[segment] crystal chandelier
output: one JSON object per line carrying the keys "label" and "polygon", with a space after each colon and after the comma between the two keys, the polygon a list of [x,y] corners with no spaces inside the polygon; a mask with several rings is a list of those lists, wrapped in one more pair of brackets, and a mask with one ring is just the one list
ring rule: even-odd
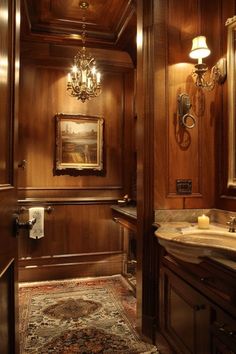
{"label": "crystal chandelier", "polygon": [[[100,95],[101,91],[101,74],[97,71],[95,59],[86,51],[85,44],[85,35],[86,37],[85,28],[86,28],[85,21],[85,17],[83,14],[82,36],[82,49],[78,51],[74,58],[74,64],[71,71],[68,75],[67,90],[71,96],[76,98],[84,102]],[[86,1],[81,1],[79,5],[81,9],[86,10],[89,5]]]}

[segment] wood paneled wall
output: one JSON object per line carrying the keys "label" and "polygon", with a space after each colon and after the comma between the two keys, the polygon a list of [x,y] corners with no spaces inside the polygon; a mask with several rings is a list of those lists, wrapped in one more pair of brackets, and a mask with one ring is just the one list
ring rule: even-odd
{"label": "wood paneled wall", "polygon": [[[221,209],[236,211],[236,192],[235,188],[230,188],[227,186],[228,182],[228,134],[229,130],[228,107],[228,97],[227,86],[224,87],[223,106],[223,111],[222,118],[219,123],[219,132],[218,136],[219,140],[218,149],[217,153],[219,157],[218,162],[218,179],[217,202],[216,206]],[[225,3],[222,9],[223,18],[229,18],[234,16],[236,12],[236,0],[230,0]],[[227,51],[227,26],[223,34],[224,38],[223,45],[225,52]]]}
{"label": "wood paneled wall", "polygon": [[[20,160],[27,160],[27,169],[19,169],[19,197],[22,205],[33,200],[37,204],[51,204],[58,209],[58,202],[63,203],[71,210],[75,210],[89,198],[103,210],[105,201],[113,203],[115,199],[130,191],[134,165],[133,154],[135,148],[133,110],[134,73],[130,58],[123,52],[93,48],[92,52],[97,58],[103,73],[103,92],[101,96],[87,103],[81,103],[66,94],[66,75],[76,52],[76,48],[60,45],[26,41],[22,42],[19,139],[20,144],[19,151]],[[192,38],[200,34],[206,35],[211,54],[205,61],[210,68],[222,57],[226,57],[226,19],[233,16],[235,8],[235,0],[226,1],[221,0],[197,1],[183,0],[153,1],[153,26],[150,30],[150,44],[153,48],[151,61],[153,66],[153,73],[148,71],[149,80],[153,80],[153,93],[148,91],[147,99],[149,103],[145,106],[144,117],[153,115],[153,121],[146,126],[154,126],[148,141],[140,145],[150,144],[150,161],[145,166],[138,161],[138,166],[151,189],[149,169],[154,158],[154,202],[150,193],[150,205],[154,203],[154,209],[202,208],[219,207],[224,204],[217,201],[222,174],[224,155],[221,148],[226,145],[225,128],[227,128],[227,92],[225,83],[210,92],[195,87],[191,75],[194,63],[189,57]],[[55,124],[54,117],[56,113],[78,113],[104,116],[105,122],[105,162],[106,172],[104,176],[55,176],[53,172],[55,152]],[[180,93],[189,93],[192,105],[191,112],[196,119],[196,126],[192,129],[185,129],[179,125],[177,99]],[[190,179],[192,183],[192,195],[178,195],[176,191],[176,179]],[[138,216],[143,217],[146,204],[144,200]],[[141,136],[142,124],[138,123],[139,128],[137,139]],[[150,211],[147,225],[153,217],[154,212]],[[138,184],[139,199],[144,197]],[[59,232],[56,218],[54,234]],[[20,257],[25,257],[24,246]],[[58,253],[64,254],[64,245]],[[143,147],[138,153],[142,155]],[[82,206],[86,210],[87,204]]]}
{"label": "wood paneled wall", "polygon": [[[225,45],[226,37],[225,21],[228,17],[234,15],[225,10],[231,7],[222,0],[212,1],[197,0],[197,1],[181,0],[177,2],[173,0],[158,2],[159,11],[155,11],[154,27],[155,43],[155,122],[154,153],[155,159],[155,209],[182,208],[207,208],[214,207],[216,202],[218,158],[219,129],[223,114],[222,104],[223,94],[226,84],[217,87],[211,92],[195,87],[191,75],[195,61],[189,58],[189,53],[191,49],[192,38],[201,34],[206,36],[208,45],[211,50],[211,55],[204,60],[210,68],[222,57],[226,57],[226,49]],[[196,119],[196,126],[192,129],[185,129],[179,125],[177,98],[180,93],[188,93],[192,104],[191,112]],[[177,179],[187,179],[192,181],[192,195],[178,195],[176,191],[176,183]]]}
{"label": "wood paneled wall", "polygon": [[[54,203],[52,213],[45,212],[45,236],[39,240],[30,239],[27,231],[21,232],[19,236],[19,256],[20,280],[50,279],[84,276],[104,275],[121,273],[123,270],[123,243],[122,234],[117,224],[113,221],[111,213],[110,204],[98,203],[92,202],[92,204],[66,204],[62,201],[59,205]],[[27,217],[27,211],[21,215],[22,220]]]}
{"label": "wood paneled wall", "polygon": [[[196,88],[191,74],[195,63],[189,56],[193,38],[198,35],[205,35],[211,52],[211,56],[204,60],[210,68],[222,57],[226,57],[226,35],[225,22],[227,18],[233,16],[232,5],[234,1],[212,0],[207,1],[201,0],[157,0],[150,1],[138,0],[137,5],[138,36],[142,39],[137,52],[137,146],[138,152],[137,175],[138,179],[137,198],[138,219],[137,230],[138,254],[137,279],[138,313],[138,326],[142,328],[143,333],[149,337],[156,325],[153,315],[157,311],[158,295],[154,289],[158,289],[158,250],[153,243],[153,231],[150,226],[154,220],[153,210],[164,209],[207,208],[215,207],[219,188],[219,180],[218,175],[222,174],[221,155],[219,150],[225,150],[225,142],[222,138],[225,122],[227,118],[225,106],[226,95],[226,82],[221,86],[216,86],[212,92]],[[188,93],[192,104],[191,112],[196,120],[196,126],[192,129],[184,129],[179,123],[177,99],[180,93]],[[192,194],[179,195],[176,191],[176,182],[180,179],[192,180]]]}
{"label": "wood paneled wall", "polygon": [[[19,162],[26,160],[26,168],[19,168],[18,178],[19,202],[20,206],[50,205],[54,209],[50,215],[46,213],[45,228],[45,237],[40,240],[31,240],[26,232],[22,232],[19,238],[20,280],[52,279],[60,277],[114,274],[122,272],[123,262],[123,253],[122,234],[117,224],[113,222],[110,207],[118,198],[131,191],[131,172],[134,137],[133,131],[134,121],[133,107],[134,75],[133,66],[127,53],[105,50],[89,49],[96,57],[102,72],[102,95],[84,104],[69,96],[66,90],[67,76],[76,48],[37,43],[21,42],[22,51],[20,85],[19,148]],[[105,171],[103,175],[55,175],[54,167],[55,155],[55,117],[57,113],[96,115],[104,117],[104,145]],[[25,218],[27,213],[23,213],[21,217]]]}

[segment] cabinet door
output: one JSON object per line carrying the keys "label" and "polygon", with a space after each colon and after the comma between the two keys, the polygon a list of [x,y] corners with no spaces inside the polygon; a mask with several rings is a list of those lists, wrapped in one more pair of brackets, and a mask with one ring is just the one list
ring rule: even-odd
{"label": "cabinet door", "polygon": [[222,342],[217,338],[213,338],[212,345],[212,349],[211,353],[214,354],[235,354],[236,352],[235,350],[226,343]]}
{"label": "cabinet door", "polygon": [[210,353],[210,335],[209,331],[210,317],[210,306],[206,299],[188,284],[166,268],[162,266],[160,277],[160,324],[162,332],[177,353],[196,354],[205,354]]}
{"label": "cabinet door", "polygon": [[236,354],[236,320],[218,308],[212,308],[212,323],[211,327],[212,339],[212,349],[211,353],[216,354]]}

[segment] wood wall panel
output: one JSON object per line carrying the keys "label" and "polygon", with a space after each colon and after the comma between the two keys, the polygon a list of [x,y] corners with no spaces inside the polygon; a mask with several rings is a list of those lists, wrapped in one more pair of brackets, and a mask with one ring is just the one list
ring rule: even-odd
{"label": "wood wall panel", "polygon": [[[119,230],[114,222],[113,223],[110,205],[88,205],[52,205],[53,211],[50,213],[45,212],[45,237],[38,240],[33,240],[28,237],[28,231],[21,231],[20,237],[19,257],[44,257],[50,255],[81,254],[86,253],[122,251],[122,241],[119,236]],[[20,216],[27,219],[27,211]]]}
{"label": "wood wall panel", "polygon": [[44,264],[39,264],[39,259],[34,259],[34,263],[32,267],[30,266],[31,262],[28,260],[25,262],[19,261],[19,280],[22,281],[48,280],[86,277],[105,276],[109,276],[123,273],[125,261],[123,253],[114,253],[109,254],[90,254],[85,257],[82,255],[76,256],[75,254],[73,258],[65,257],[58,257],[54,259],[54,263],[46,262],[43,258]]}
{"label": "wood wall panel", "polygon": [[[223,102],[222,114],[221,118],[218,123],[219,125],[218,135],[217,137],[219,142],[218,147],[217,153],[218,157],[217,161],[218,179],[218,188],[216,192],[217,196],[217,202],[216,206],[220,209],[236,211],[236,192],[235,188],[227,188],[228,176],[228,131],[229,127],[228,116],[228,99],[227,84],[224,88],[223,97]],[[236,7],[236,0],[228,0],[224,5],[222,9],[222,29],[224,26],[224,30],[222,33],[223,38],[222,49],[223,53],[227,53],[227,27],[225,27],[225,23],[227,19],[232,17],[235,15]]]}
{"label": "wood wall panel", "polygon": [[[80,276],[113,274],[122,272],[123,266],[123,241],[122,234],[119,227],[113,220],[110,205],[99,204],[95,205],[65,205],[52,205],[53,211],[50,213],[45,212],[45,235],[43,238],[36,240],[29,238],[28,231],[21,230],[19,236],[19,258],[20,280],[33,280],[34,275],[39,279],[46,279],[48,271],[48,277],[70,277],[75,275]],[[28,210],[21,214],[22,221],[28,218]]]}
{"label": "wood wall panel", "polygon": [[1,34],[0,47],[0,104],[1,111],[0,128],[0,139],[1,143],[0,156],[0,187],[6,187],[13,184],[12,167],[13,167],[12,154],[13,147],[11,143],[12,141],[12,131],[14,112],[14,59],[15,61],[14,52],[14,20],[15,8],[14,10],[15,2],[10,3],[6,0],[1,2],[1,13],[0,30]]}
{"label": "wood wall panel", "polygon": [[[196,90],[191,90],[192,79],[190,75],[192,70],[192,66],[190,62],[188,54],[191,47],[192,34],[198,30],[198,2],[190,2],[186,0],[181,1],[181,5],[177,7],[174,1],[170,0],[168,10],[168,27],[167,31],[168,41],[167,76],[168,74],[168,109],[167,113],[168,135],[168,173],[168,182],[167,197],[176,196],[176,179],[192,179],[193,193],[200,193],[199,188],[199,168],[201,152],[201,145],[199,141],[199,133],[200,125],[197,121],[196,128],[189,130],[184,128],[179,125],[179,121],[177,101],[178,95],[184,93],[188,93],[192,102],[196,94]],[[191,156],[195,156],[194,160]]]}
{"label": "wood wall panel", "polygon": [[[20,160],[26,159],[27,163],[26,170],[21,170],[19,174],[19,187],[61,187],[68,186],[72,187],[111,186],[123,186],[122,173],[122,149],[124,146],[124,136],[123,131],[124,127],[124,91],[123,93],[124,78],[122,73],[107,73],[103,72],[103,89],[102,96],[96,98],[88,103],[82,103],[68,95],[66,91],[66,81],[67,77],[65,71],[55,70],[39,67],[34,67],[27,65],[22,68],[21,75],[22,79],[21,90],[21,103],[20,140],[25,143],[20,154]],[[98,115],[104,117],[104,136],[105,176],[80,176],[76,177],[67,175],[61,176],[55,176],[54,172],[55,144],[55,113],[61,113],[75,114]],[[27,100],[23,99],[27,96]]]}
{"label": "wood wall panel", "polygon": [[[132,143],[134,121],[133,116],[134,74],[127,56],[120,53],[106,51],[106,63],[102,63],[102,95],[88,102],[83,103],[68,95],[66,89],[69,58],[70,51],[69,47],[44,45],[37,43],[22,42],[19,138],[19,161],[26,160],[26,169],[19,168],[18,178],[19,204],[24,207],[42,205],[50,205],[54,208],[51,214],[45,214],[45,238],[38,240],[29,239],[27,232],[21,232],[19,239],[20,280],[32,280],[73,276],[103,275],[121,273],[123,268],[123,242],[118,225],[112,220],[110,205],[122,196],[131,190]],[[54,170],[55,148],[55,117],[57,113],[96,115],[104,117],[104,155],[105,169],[103,175],[56,175]],[[96,49],[102,58],[105,51]],[[21,217],[25,218],[27,213],[22,213]],[[71,55],[70,62],[74,59]]]}
{"label": "wood wall panel", "polygon": [[[211,92],[194,87],[192,75],[194,61],[188,57],[192,42],[192,38],[200,34],[206,35],[208,45],[211,50],[211,56],[204,60],[210,68],[226,53],[222,49],[223,33],[225,29],[222,25],[222,9],[224,4],[221,0],[205,2],[201,0],[196,1],[182,0],[177,3],[173,0],[163,3],[165,15],[161,17],[156,16],[155,33],[155,50],[160,56],[155,62],[155,90],[163,99],[157,99],[155,110],[155,131],[157,136],[154,149],[155,163],[155,184],[154,188],[155,202],[155,209],[184,208],[209,208],[215,206],[216,196],[216,183],[217,143],[218,123],[222,114],[222,98],[223,86],[218,86]],[[178,111],[177,98],[180,93],[188,93],[192,104],[191,112],[196,119],[196,126],[192,129],[186,129],[180,126],[178,120]],[[192,195],[182,195],[176,193],[176,179],[192,179]],[[165,80],[165,88],[160,84],[161,80]],[[209,27],[209,21],[215,25]]]}

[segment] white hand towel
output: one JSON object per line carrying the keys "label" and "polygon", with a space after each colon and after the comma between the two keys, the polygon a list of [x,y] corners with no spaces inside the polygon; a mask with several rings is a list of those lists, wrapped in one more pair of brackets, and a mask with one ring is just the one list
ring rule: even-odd
{"label": "white hand towel", "polygon": [[44,237],[44,208],[42,207],[31,207],[33,208],[29,208],[29,219],[36,218],[36,222],[33,226],[31,230],[29,232],[29,237],[34,239],[38,239]]}

